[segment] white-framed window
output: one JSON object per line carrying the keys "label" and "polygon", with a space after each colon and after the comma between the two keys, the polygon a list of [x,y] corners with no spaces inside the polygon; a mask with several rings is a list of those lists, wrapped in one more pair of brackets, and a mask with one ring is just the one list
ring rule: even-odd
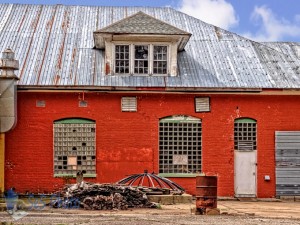
{"label": "white-framed window", "polygon": [[129,59],[130,61],[129,55],[130,57],[129,50],[129,45],[116,45],[115,48],[115,73],[120,74],[128,74],[129,72]]}
{"label": "white-framed window", "polygon": [[147,45],[134,45],[134,73],[137,74],[148,74],[149,72],[149,46]]}
{"label": "white-framed window", "polygon": [[167,74],[168,58],[168,50],[167,46],[154,46],[153,49],[153,73],[156,74]]}
{"label": "white-framed window", "polygon": [[130,44],[116,43],[114,46],[114,74],[120,74],[118,75],[127,74],[152,75],[169,75],[169,46],[165,44],[143,44],[145,43],[137,44]]}

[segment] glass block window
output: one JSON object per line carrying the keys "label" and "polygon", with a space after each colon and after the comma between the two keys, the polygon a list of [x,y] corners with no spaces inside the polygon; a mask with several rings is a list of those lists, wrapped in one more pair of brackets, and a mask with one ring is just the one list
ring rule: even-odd
{"label": "glass block window", "polygon": [[240,119],[236,119],[234,125],[234,146],[235,150],[244,151],[249,151],[256,150],[257,148],[257,125],[255,120],[246,118],[242,118]]}
{"label": "glass block window", "polygon": [[134,73],[141,74],[148,74],[148,46],[146,45],[135,45],[134,48],[135,53],[134,64]]}
{"label": "glass block window", "polygon": [[96,175],[96,144],[95,137],[96,125],[94,121],[85,119],[66,119],[55,121],[53,125],[54,131],[54,176],[63,176],[76,175],[77,171],[81,171],[85,174]]}
{"label": "glass block window", "polygon": [[120,74],[128,74],[129,72],[130,58],[129,49],[129,45],[116,45],[115,48],[115,73]]}
{"label": "glass block window", "polygon": [[153,55],[153,73],[156,74],[167,74],[167,62],[168,64],[167,55],[167,46],[154,46]]}
{"label": "glass block window", "polygon": [[202,131],[201,120],[197,118],[186,116],[174,116],[161,119],[159,123],[159,173],[196,173],[201,172],[201,161],[202,143],[201,139],[202,135]]}

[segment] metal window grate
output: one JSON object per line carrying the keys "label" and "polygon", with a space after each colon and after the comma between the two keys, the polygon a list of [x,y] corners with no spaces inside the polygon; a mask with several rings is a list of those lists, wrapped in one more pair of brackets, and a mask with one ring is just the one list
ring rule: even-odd
{"label": "metal window grate", "polygon": [[167,50],[167,46],[154,46],[153,51],[153,74],[167,74],[167,63],[168,59]]}
{"label": "metal window grate", "polygon": [[68,123],[64,124],[58,123],[59,124],[54,123],[54,174],[57,175],[63,174],[64,175],[75,175],[78,171],[82,171],[88,174],[96,174],[96,167],[95,130],[96,126],[95,123],[84,124],[80,123]]}
{"label": "metal window grate", "polygon": [[136,97],[122,97],[121,104],[121,108],[123,112],[136,112],[137,110],[137,101]]}
{"label": "metal window grate", "polygon": [[161,120],[159,126],[159,173],[196,173],[201,171],[201,153],[202,149],[201,138],[202,131],[201,124],[201,120],[189,121],[184,120],[182,121],[167,121]]}
{"label": "metal window grate", "polygon": [[256,139],[257,141],[257,134],[256,123],[239,122],[235,122],[234,125],[234,146],[236,150],[244,151],[248,151],[255,150],[257,149]]}
{"label": "metal window grate", "polygon": [[129,72],[130,57],[129,54],[129,45],[116,45],[115,48],[115,73],[120,74],[128,74]]}
{"label": "metal window grate", "polygon": [[195,111],[198,112],[210,112],[210,101],[209,97],[196,97],[195,100]]}

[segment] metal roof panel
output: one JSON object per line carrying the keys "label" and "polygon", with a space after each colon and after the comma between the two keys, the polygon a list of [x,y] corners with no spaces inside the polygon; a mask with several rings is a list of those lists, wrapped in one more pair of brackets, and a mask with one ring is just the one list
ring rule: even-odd
{"label": "metal roof panel", "polygon": [[[39,5],[0,4],[0,51],[2,52],[8,47],[12,48],[20,64],[20,70],[16,73],[20,78],[18,84],[24,86],[38,86],[77,87],[88,86],[96,88],[107,87],[154,87],[177,88],[300,88],[300,44],[291,42],[281,43],[258,43],[212,25],[203,22],[186,14],[182,13],[171,8],[135,7],[109,7],[87,6]],[[143,12],[180,29],[193,34],[185,47],[185,51],[178,53],[178,73],[177,77],[137,76],[115,76],[105,75],[104,56],[104,51],[94,49],[93,32],[108,26],[113,23],[139,12]]]}

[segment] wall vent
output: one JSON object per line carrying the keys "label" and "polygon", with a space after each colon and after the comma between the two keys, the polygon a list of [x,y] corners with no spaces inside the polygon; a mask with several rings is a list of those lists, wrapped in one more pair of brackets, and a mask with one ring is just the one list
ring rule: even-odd
{"label": "wall vent", "polygon": [[210,98],[208,97],[196,97],[195,100],[195,111],[198,112],[210,112]]}
{"label": "wall vent", "polygon": [[36,107],[45,107],[46,106],[46,102],[43,100],[37,100],[36,103]]}
{"label": "wall vent", "polygon": [[80,102],[79,100],[79,107],[87,107],[88,104],[87,101],[85,101],[81,100]]}
{"label": "wall vent", "polygon": [[124,112],[136,112],[137,110],[137,98],[135,97],[122,97],[121,104],[121,110]]}

